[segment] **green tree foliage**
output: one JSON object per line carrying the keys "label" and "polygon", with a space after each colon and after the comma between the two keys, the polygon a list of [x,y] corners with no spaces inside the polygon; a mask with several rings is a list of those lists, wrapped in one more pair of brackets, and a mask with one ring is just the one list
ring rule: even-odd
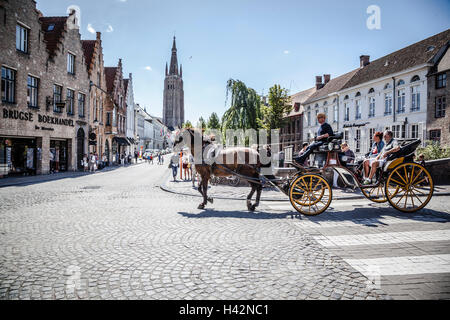
{"label": "green tree foliage", "polygon": [[258,129],[259,125],[258,120],[261,115],[261,99],[254,89],[248,88],[242,81],[230,79],[227,84],[227,101],[231,92],[231,106],[225,113],[222,120],[222,128],[224,131],[228,129]]}
{"label": "green tree foliage", "polygon": [[217,130],[221,128],[221,125],[220,120],[217,114],[214,111],[214,114],[213,112],[208,120],[207,124],[207,128],[209,129],[215,129]]}
{"label": "green tree foliage", "polygon": [[426,147],[421,147],[417,149],[416,153],[417,157],[422,154],[424,155],[425,160],[435,160],[439,159],[450,158],[450,147],[442,147],[439,143],[430,141],[428,141]]}
{"label": "green tree foliage", "polygon": [[197,128],[204,130],[205,130],[207,126],[206,127],[206,123],[204,119],[202,118],[204,117],[200,117],[199,122],[198,120]]}
{"label": "green tree foliage", "polygon": [[183,124],[183,128],[193,128],[193,127],[192,123],[188,120]]}
{"label": "green tree foliage", "polygon": [[289,113],[292,109],[291,100],[288,94],[288,89],[283,88],[279,85],[275,85],[270,88],[268,98],[268,105],[263,105],[261,108],[261,112],[262,116],[259,122],[261,127],[266,130],[279,129],[283,127],[285,123],[284,116]]}

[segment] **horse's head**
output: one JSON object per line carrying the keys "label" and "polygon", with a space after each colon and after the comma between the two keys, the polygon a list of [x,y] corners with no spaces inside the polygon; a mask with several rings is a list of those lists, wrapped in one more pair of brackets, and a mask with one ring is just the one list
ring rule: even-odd
{"label": "horse's head", "polygon": [[173,148],[174,152],[178,152],[183,151],[181,150],[185,147],[191,148],[191,141],[194,141],[195,133],[194,129],[189,128],[185,128],[176,134],[174,143]]}

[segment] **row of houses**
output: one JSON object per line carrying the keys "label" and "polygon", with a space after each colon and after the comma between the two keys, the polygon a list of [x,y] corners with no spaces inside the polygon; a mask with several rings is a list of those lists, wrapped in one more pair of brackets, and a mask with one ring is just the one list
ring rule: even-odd
{"label": "row of houses", "polygon": [[366,55],[360,56],[359,67],[334,79],[328,74],[316,77],[314,87],[292,95],[293,109],[286,117],[286,125],[281,131],[281,141],[284,148],[292,146],[295,152],[299,151],[303,141],[308,141],[315,136],[319,127],[316,119],[317,113],[325,113],[328,121],[336,132],[344,132],[344,139],[358,156],[366,155],[372,144],[372,137],[376,131],[391,130],[398,140],[416,139],[437,141],[444,145],[450,146],[450,116],[445,104],[450,97],[450,90],[446,80],[450,69],[450,29],[436,35],[373,61]]}
{"label": "row of houses", "polygon": [[[122,155],[141,153],[148,147],[161,149],[165,146],[160,141],[167,131],[158,118],[148,116],[147,122],[152,123],[151,130],[157,130],[159,138],[146,140],[145,134],[139,135],[137,123],[140,118],[140,110],[134,102],[132,73],[125,79],[121,58],[115,67],[105,67],[103,52],[101,34],[97,33],[95,40],[81,40],[76,12],[71,12],[68,16],[54,17],[45,17],[36,7],[36,2],[32,0],[17,0],[0,2],[0,29],[1,103],[0,130],[0,177],[12,175],[45,174],[53,172],[81,170],[83,157],[93,152],[101,158],[105,156],[109,164],[118,163]],[[156,136],[156,131],[146,135]]]}

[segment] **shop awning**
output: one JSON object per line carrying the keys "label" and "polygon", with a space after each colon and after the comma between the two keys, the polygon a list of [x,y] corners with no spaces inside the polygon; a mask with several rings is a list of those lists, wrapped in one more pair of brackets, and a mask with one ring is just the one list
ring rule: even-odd
{"label": "shop awning", "polygon": [[119,145],[123,145],[130,146],[130,144],[127,139],[119,137],[114,137],[113,140],[114,141],[118,143]]}

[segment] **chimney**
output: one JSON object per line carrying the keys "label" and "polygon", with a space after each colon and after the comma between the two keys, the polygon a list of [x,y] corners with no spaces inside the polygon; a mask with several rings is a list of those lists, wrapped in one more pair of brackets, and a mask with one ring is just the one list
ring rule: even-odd
{"label": "chimney", "polygon": [[96,32],[96,38],[97,40],[101,40],[101,32]]}
{"label": "chimney", "polygon": [[330,74],[326,74],[323,76],[324,80],[324,85],[326,85],[329,81],[330,83],[331,77],[331,75]]}
{"label": "chimney", "polygon": [[316,76],[316,89],[318,90],[322,88],[323,87],[322,80],[322,76]]}
{"label": "chimney", "polygon": [[370,64],[370,56],[366,55],[362,55],[361,57],[360,55],[360,67],[362,68]]}

